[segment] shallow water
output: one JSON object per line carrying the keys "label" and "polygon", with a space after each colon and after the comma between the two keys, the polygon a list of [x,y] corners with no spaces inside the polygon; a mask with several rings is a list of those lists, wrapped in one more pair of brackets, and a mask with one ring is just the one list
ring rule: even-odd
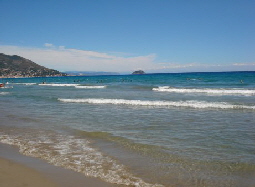
{"label": "shallow water", "polygon": [[77,77],[36,78],[9,79],[6,88],[0,90],[1,109],[0,142],[18,146],[23,154],[41,158],[46,160],[50,163],[77,171],[89,176],[97,177],[111,183],[132,186],[255,186],[255,72],[233,72],[231,73],[193,73],[171,74],[135,75],[111,76]]}

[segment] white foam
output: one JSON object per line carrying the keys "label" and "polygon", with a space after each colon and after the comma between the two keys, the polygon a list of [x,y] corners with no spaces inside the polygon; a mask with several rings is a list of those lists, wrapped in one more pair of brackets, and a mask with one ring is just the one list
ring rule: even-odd
{"label": "white foam", "polygon": [[101,99],[103,98],[97,99],[92,98],[88,99],[63,99],[59,98],[59,101],[69,103],[80,103],[99,104],[103,104],[124,105],[128,105],[143,106],[170,107],[184,107],[193,108],[204,109],[208,108],[219,109],[250,109],[254,110],[255,106],[237,105],[224,102],[216,102],[198,101],[194,100],[186,101],[152,101],[134,100],[114,99]]}
{"label": "white foam", "polygon": [[75,88],[84,89],[102,89],[107,87],[105,86],[75,86]]}
{"label": "white foam", "polygon": [[167,86],[163,86],[163,87],[154,88],[151,90],[155,91],[166,92],[185,93],[202,93],[214,95],[238,95],[251,96],[255,95],[255,90],[253,89],[212,89],[206,88],[202,89],[188,88],[175,88]]}
{"label": "white foam", "polygon": [[8,95],[10,93],[8,92],[0,92],[0,95]]}
{"label": "white foam", "polygon": [[36,83],[23,83],[26,85],[36,85]]}
{"label": "white foam", "polygon": [[7,86],[5,85],[4,87],[0,87],[0,89],[9,89],[14,87],[12,86]]}
{"label": "white foam", "polygon": [[22,85],[36,85],[36,83],[13,83],[11,84]]}
{"label": "white foam", "polygon": [[46,84],[38,84],[41,86],[50,86],[63,87],[69,87],[67,86],[73,87],[81,85],[79,84],[58,84],[52,83],[54,84],[50,84],[44,83]]}
{"label": "white foam", "polygon": [[74,87],[80,89],[102,89],[107,87],[105,86],[83,86],[80,84],[59,84],[53,83],[51,84],[47,83],[43,84],[43,83],[38,85],[43,86],[48,86],[63,87]]}
{"label": "white foam", "polygon": [[49,163],[76,171],[84,174],[91,177],[97,177],[108,182],[121,185],[133,186],[142,187],[162,187],[162,185],[155,184],[151,184],[144,182],[141,178],[136,177],[127,170],[125,166],[121,164],[109,157],[103,154],[96,149],[91,147],[89,141],[85,139],[79,139],[72,136],[61,135],[53,133],[45,132],[39,133],[38,132],[36,136],[32,134],[22,134],[18,133],[14,135],[9,133],[8,134],[4,134],[0,132],[0,142],[3,143],[18,146],[21,153],[28,156],[36,157],[47,160]]}

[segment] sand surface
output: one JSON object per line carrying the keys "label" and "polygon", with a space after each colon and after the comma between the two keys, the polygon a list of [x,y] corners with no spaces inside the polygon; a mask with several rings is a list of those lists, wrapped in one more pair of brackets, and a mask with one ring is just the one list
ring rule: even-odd
{"label": "sand surface", "polygon": [[40,173],[32,169],[25,166],[6,159],[0,158],[0,186],[3,187],[53,187],[57,187],[57,185],[52,181],[51,181],[44,176]]}

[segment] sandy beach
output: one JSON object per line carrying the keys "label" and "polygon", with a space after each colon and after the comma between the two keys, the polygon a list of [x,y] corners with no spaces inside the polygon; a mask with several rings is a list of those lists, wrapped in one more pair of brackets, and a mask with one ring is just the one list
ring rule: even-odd
{"label": "sandy beach", "polygon": [[109,184],[95,178],[90,178],[83,175],[79,173],[66,169],[59,167],[54,166],[49,164],[42,160],[35,158],[21,155],[15,147],[3,144],[0,144],[0,175],[1,187],[63,187],[110,187],[116,185]]}
{"label": "sandy beach", "polygon": [[51,181],[45,177],[40,173],[32,169],[25,166],[6,159],[0,158],[0,176],[1,186],[4,187],[19,187],[24,186],[29,187],[33,187],[37,186],[38,187],[46,187],[44,186],[51,187],[56,187],[57,185],[52,181]]}

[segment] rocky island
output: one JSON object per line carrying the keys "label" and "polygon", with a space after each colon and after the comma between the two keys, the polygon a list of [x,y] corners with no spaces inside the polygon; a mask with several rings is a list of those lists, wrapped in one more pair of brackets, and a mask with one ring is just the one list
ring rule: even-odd
{"label": "rocky island", "polygon": [[134,74],[138,75],[136,74],[144,74],[146,73],[142,70],[137,70],[139,71],[135,71],[131,74],[135,75]]}
{"label": "rocky island", "polygon": [[51,69],[49,69],[39,65],[32,61],[16,55],[11,56],[0,53],[0,77],[2,78],[15,77],[42,77],[61,76],[66,76],[67,74],[59,72],[59,71]]}

